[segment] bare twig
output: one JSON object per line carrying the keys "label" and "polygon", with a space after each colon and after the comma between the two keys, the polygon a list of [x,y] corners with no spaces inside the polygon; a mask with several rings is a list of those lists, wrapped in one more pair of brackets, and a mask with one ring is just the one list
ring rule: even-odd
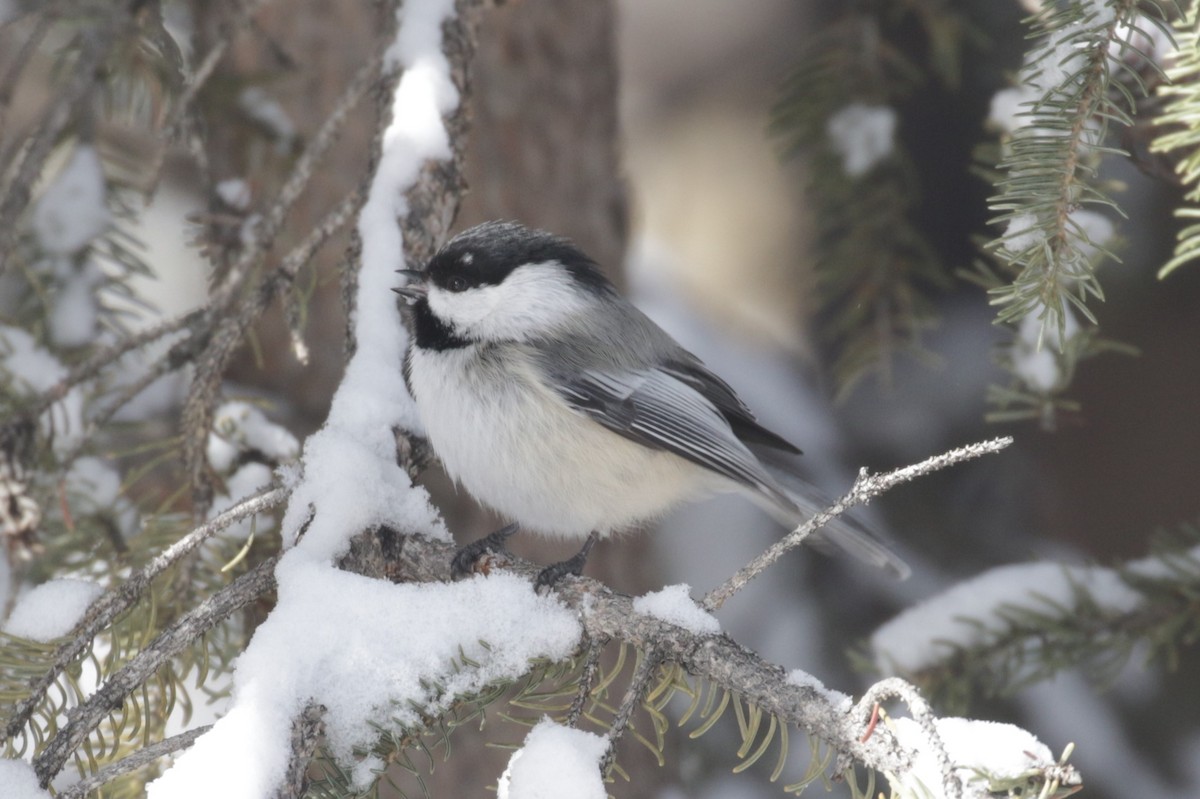
{"label": "bare twig", "polygon": [[143,747],[123,759],[102,768],[92,775],[74,784],[57,794],[58,799],[84,799],[93,791],[123,775],[143,767],[164,756],[189,747],[193,744],[196,739],[211,729],[213,725],[204,725]]}
{"label": "bare twig", "polygon": [[66,725],[60,728],[34,760],[34,768],[43,789],[58,774],[67,759],[111,712],[120,707],[128,696],[142,685],[170,659],[195,642],[199,637],[238,610],[255,600],[275,586],[274,569],[279,557],[275,555],[221,590],[169,626],[122,668],[110,676],[98,690],[72,711]]}
{"label": "bare twig", "polygon": [[30,688],[29,694],[15,706],[13,713],[0,733],[0,743],[19,734],[37,706],[65,668],[83,653],[95,635],[108,626],[139,599],[154,578],[215,534],[241,519],[270,509],[282,503],[289,493],[285,488],[275,488],[260,493],[237,504],[192,531],[133,574],[120,585],[106,592],[94,603],[73,630],[68,640],[56,651],[49,669]]}
{"label": "bare twig", "polygon": [[833,504],[813,517],[770,547],[706,596],[701,604],[704,609],[710,611],[720,608],[729,598],[790,550],[798,546],[813,533],[853,507],[865,503],[896,486],[916,478],[983,455],[998,452],[1013,443],[1012,437],[1001,437],[948,451],[915,464],[884,473],[873,475],[862,469],[849,492]]}

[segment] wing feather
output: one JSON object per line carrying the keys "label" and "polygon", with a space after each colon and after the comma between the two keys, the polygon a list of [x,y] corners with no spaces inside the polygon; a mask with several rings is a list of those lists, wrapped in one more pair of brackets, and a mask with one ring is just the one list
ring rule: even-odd
{"label": "wing feather", "polygon": [[655,368],[619,374],[588,369],[565,381],[555,381],[560,395],[571,407],[611,430],[644,446],[668,451],[725,477],[763,492],[773,500],[788,505],[789,501],[755,457],[733,432],[727,419],[708,399],[670,373]]}

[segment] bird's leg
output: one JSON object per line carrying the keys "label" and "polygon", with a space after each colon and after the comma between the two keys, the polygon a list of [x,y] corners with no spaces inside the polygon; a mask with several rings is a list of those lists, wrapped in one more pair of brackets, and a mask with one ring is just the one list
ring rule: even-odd
{"label": "bird's leg", "polygon": [[581,574],[589,554],[599,537],[597,531],[592,531],[588,536],[581,550],[569,559],[545,567],[538,575],[535,582],[535,590],[540,593],[545,589],[552,587],[565,577],[569,575],[577,576]]}
{"label": "bird's leg", "polygon": [[486,554],[506,552],[505,541],[519,530],[518,523],[512,523],[460,548],[454,556],[451,562],[451,573],[453,579],[458,579],[474,573],[477,564]]}

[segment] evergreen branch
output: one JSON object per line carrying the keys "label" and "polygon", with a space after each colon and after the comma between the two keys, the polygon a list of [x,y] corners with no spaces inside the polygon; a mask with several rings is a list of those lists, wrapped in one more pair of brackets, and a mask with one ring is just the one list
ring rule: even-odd
{"label": "evergreen branch", "polygon": [[114,622],[119,615],[134,605],[145,592],[153,579],[214,535],[239,520],[279,505],[287,498],[288,489],[276,488],[262,492],[235,505],[197,528],[161,553],[145,566],[132,574],[118,586],[106,592],[89,609],[65,641],[54,654],[49,668],[30,688],[27,696],[17,704],[0,734],[0,743],[17,736],[28,722],[33,712],[44,700],[48,691],[58,678],[88,647],[95,636]]}
{"label": "evergreen branch", "polygon": [[[1185,15],[1176,22],[1174,30],[1177,46],[1174,65],[1166,71],[1169,83],[1160,87],[1160,95],[1167,98],[1167,103],[1153,123],[1163,132],[1151,143],[1151,151],[1170,154],[1180,158],[1174,169],[1187,187],[1185,198],[1191,205],[1176,210],[1175,215],[1181,219],[1194,220],[1200,217],[1200,210],[1195,204],[1200,201],[1200,126],[1195,122],[1200,114],[1200,29],[1200,6],[1193,2]],[[1200,257],[1200,226],[1193,221],[1178,232],[1173,257],[1159,270],[1158,277],[1164,278],[1180,266]]]}
{"label": "evergreen branch", "polygon": [[[816,212],[815,271],[821,306],[817,327],[834,352],[832,371],[842,397],[873,371],[888,383],[893,361],[902,352],[927,360],[931,357],[921,346],[921,335],[937,321],[930,295],[948,286],[950,278],[913,218],[921,178],[895,135],[897,108],[924,83],[926,69],[950,84],[957,81],[957,64],[966,30],[961,15],[946,3],[934,1],[896,5],[854,4],[839,20],[818,34],[793,75],[789,77],[772,112],[771,127],[789,153],[805,157],[811,202]],[[929,65],[912,63],[905,55],[907,45],[891,27],[902,22],[919,25],[928,41]]]}
{"label": "evergreen branch", "polygon": [[[1010,140],[1000,165],[999,194],[991,199],[990,208],[1000,214],[992,221],[1007,223],[1007,230],[986,246],[1015,277],[1009,285],[992,288],[990,303],[999,306],[998,322],[1014,322],[1031,315],[1056,332],[1061,343],[1067,341],[1068,307],[1073,307],[1095,324],[1088,301],[1104,299],[1096,274],[1095,254],[1112,255],[1099,249],[1074,215],[1085,205],[1104,205],[1120,212],[1113,200],[1094,184],[1097,156],[1112,149],[1101,146],[1110,120],[1128,126],[1133,108],[1125,109],[1109,92],[1116,84],[1111,73],[1112,49],[1128,46],[1116,38],[1119,28],[1132,26],[1142,4],[1134,0],[1114,0],[1101,4],[1075,0],[1058,11],[1033,19],[1045,28],[1043,41],[1028,58],[1021,75],[1030,109]],[[1117,98],[1129,95],[1122,86]]]}
{"label": "evergreen branch", "polygon": [[195,642],[199,637],[232,614],[260,597],[275,586],[274,568],[278,560],[277,556],[266,559],[254,569],[236,580],[170,625],[125,666],[109,676],[97,691],[73,710],[66,725],[59,729],[34,760],[33,764],[41,786],[45,787],[60,771],[71,755],[114,708],[120,707],[127,697],[139,688],[173,657]]}
{"label": "evergreen branch", "polygon": [[[976,589],[994,598],[994,606],[964,613],[958,601],[941,602],[936,598],[911,612],[920,614],[920,634],[930,637],[927,643],[911,638],[915,631],[902,613],[894,623],[910,625],[885,634],[887,626],[876,632],[872,647],[876,665],[889,666],[931,693],[939,702],[960,708],[972,694],[1007,695],[1032,682],[1048,679],[1061,669],[1082,667],[1101,681],[1115,677],[1139,644],[1148,644],[1148,657],[1160,657],[1170,664],[1176,663],[1179,644],[1193,641],[1200,632],[1197,597],[1200,593],[1200,548],[1164,550],[1114,569],[1062,566],[1053,572],[1045,572],[1049,565],[1008,566],[986,572],[974,580],[987,581],[993,587]],[[898,635],[905,638],[903,647],[924,653],[916,662],[909,656],[899,658],[905,665],[894,662],[887,642]],[[1014,586],[1008,598],[996,588],[997,581]],[[950,590],[973,592],[971,581]]]}
{"label": "evergreen branch", "polygon": [[707,595],[701,604],[704,609],[710,611],[720,608],[725,601],[788,551],[798,546],[812,534],[856,505],[863,504],[898,485],[967,460],[1000,451],[1012,443],[1012,437],[1002,437],[951,450],[918,463],[882,474],[870,475],[863,467],[848,493],[832,505],[814,516],[777,542]]}
{"label": "evergreen branch", "polygon": [[141,768],[164,756],[190,747],[196,739],[211,729],[212,725],[203,725],[155,743],[146,745],[132,754],[114,763],[107,765],[92,775],[83,779],[58,793],[58,799],[85,799],[92,792],[121,776]]}

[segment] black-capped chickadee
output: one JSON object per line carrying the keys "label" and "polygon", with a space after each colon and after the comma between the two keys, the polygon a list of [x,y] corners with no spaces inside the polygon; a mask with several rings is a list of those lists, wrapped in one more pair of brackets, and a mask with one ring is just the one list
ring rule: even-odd
{"label": "black-capped chickadee", "polygon": [[[424,270],[402,270],[409,282],[397,291],[411,303],[413,337],[404,372],[430,442],[450,476],[482,502],[525,528],[551,536],[587,539],[579,556],[544,570],[540,584],[580,570],[595,539],[662,515],[678,503],[710,492],[739,491],[793,528],[811,514],[812,504],[754,454],[754,450],[799,455],[798,448],[760,425],[732,388],[624,298],[585,254],[563,238],[508,222],[488,222],[457,235],[432,258]],[[823,540],[903,577],[908,571],[903,562],[862,528],[843,524],[822,530]]]}

